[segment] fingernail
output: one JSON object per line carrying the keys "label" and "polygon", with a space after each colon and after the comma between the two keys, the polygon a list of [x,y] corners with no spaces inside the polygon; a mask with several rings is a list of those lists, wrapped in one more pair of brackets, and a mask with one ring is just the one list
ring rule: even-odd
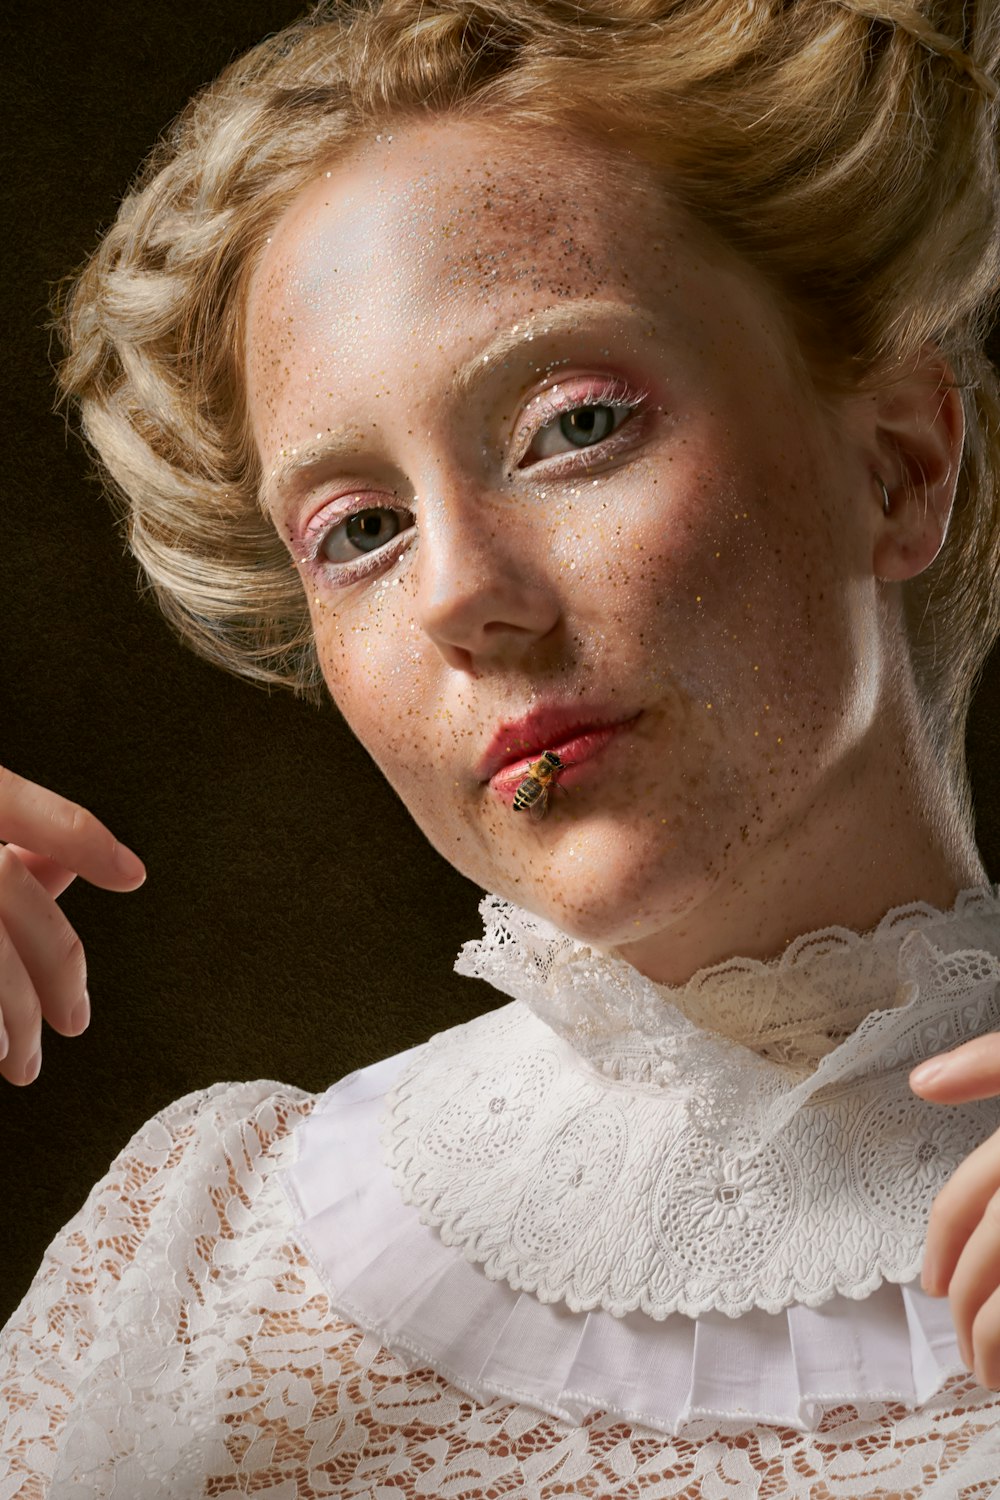
{"label": "fingernail", "polygon": [[0,1062],[6,1057],[9,1050],[9,1037],[4,1029],[0,1026]]}
{"label": "fingernail", "polygon": [[911,1073],[910,1078],[911,1083],[920,1086],[925,1086],[937,1080],[946,1070],[946,1065],[941,1059],[933,1059],[920,1065]]}
{"label": "fingernail", "polygon": [[31,1057],[25,1067],[23,1078],[24,1084],[29,1084],[36,1079],[40,1071],[42,1058],[41,1049],[38,1049]]}
{"label": "fingernail", "polygon": [[74,1034],[81,1034],[88,1026],[91,1016],[91,1009],[89,999],[89,993],[85,990],[83,998],[72,1011],[70,1018],[70,1027]]}
{"label": "fingernail", "polygon": [[123,845],[116,843],[115,854],[115,862],[120,872],[128,879],[137,879],[141,876],[145,878],[145,868],[141,860]]}

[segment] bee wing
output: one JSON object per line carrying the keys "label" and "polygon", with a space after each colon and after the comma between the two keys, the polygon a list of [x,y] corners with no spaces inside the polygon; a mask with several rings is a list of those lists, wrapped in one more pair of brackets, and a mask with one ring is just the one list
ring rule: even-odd
{"label": "bee wing", "polygon": [[535,822],[539,822],[544,818],[547,808],[549,793],[549,787],[544,787],[538,798],[528,809],[531,820]]}

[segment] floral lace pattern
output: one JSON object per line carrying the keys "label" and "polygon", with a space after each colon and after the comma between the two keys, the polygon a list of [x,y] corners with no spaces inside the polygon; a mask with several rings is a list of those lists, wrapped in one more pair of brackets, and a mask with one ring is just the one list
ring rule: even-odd
{"label": "floral lace pattern", "polygon": [[429,1369],[407,1368],[370,1336],[334,1315],[308,1260],[288,1237],[287,1205],[276,1181],[296,1124],[312,1111],[313,1097],[277,1083],[217,1085],[179,1101],[143,1127],[50,1247],[35,1281],[0,1338],[0,1496],[22,1500],[188,1500],[259,1495],[280,1500],[640,1500],[984,1500],[1000,1479],[999,1398],[965,1378],[954,1380],[918,1413],[875,1403],[832,1410],[814,1433],[765,1426],[731,1437],[713,1423],[674,1439],[598,1415],[577,1428],[502,1399],[477,1403]]}
{"label": "floral lace pattern", "polygon": [[[579,1426],[599,1413],[677,1437],[694,1423],[739,1421],[747,1431],[764,1424],[814,1432],[827,1412],[849,1403],[892,1403],[919,1410],[964,1368],[946,1301],[928,1298],[915,1283],[886,1283],[861,1300],[838,1295],[816,1308],[793,1303],[777,1316],[755,1309],[734,1320],[715,1310],[693,1318],[678,1314],[657,1322],[640,1311],[619,1318],[600,1308],[578,1313],[491,1278],[457,1246],[448,1245],[400,1195],[384,1162],[379,1138],[389,1094],[415,1054],[411,1051],[360,1070],[327,1089],[295,1134],[295,1154],[280,1182],[291,1206],[295,1241],[305,1250],[337,1314],[374,1335],[410,1367],[432,1367],[468,1395],[487,1405],[498,1396]],[[747,1183],[709,1162],[704,1233],[759,1212],[759,1182]],[[600,1166],[575,1141],[563,1159],[552,1154],[552,1196],[561,1211],[600,1181]],[[580,1229],[576,1215],[559,1212],[543,1217],[544,1234],[562,1238]],[[518,1249],[529,1255],[538,1247],[517,1225]],[[670,1199],[653,1203],[654,1221],[670,1207]]]}
{"label": "floral lace pattern", "polygon": [[[464,945],[454,968],[522,1002],[597,1073],[641,1091],[683,1098],[693,1128],[743,1155],[769,1142],[811,1097],[864,1074],[897,1070],[1000,1024],[1000,887],[963,891],[949,913],[918,903],[890,911],[871,934],[832,928],[802,935],[775,961],[735,958],[695,974],[686,986],[672,988],[649,981],[625,961],[590,950],[537,917],[491,895],[482,902],[484,938]],[[817,1058],[800,1049],[794,1057],[770,1056],[769,1027],[793,1025],[804,1015],[811,1029],[823,1023],[826,1050]],[[713,1025],[694,1024],[695,1013],[704,1015]],[[746,1042],[732,1039],[741,1030]]]}
{"label": "floral lace pattern", "polygon": [[[932,1199],[965,1156],[1000,1125],[1000,1106],[993,1100],[944,1111],[913,1096],[904,1071],[861,1078],[805,1105],[764,1147],[740,1156],[693,1129],[684,1106],[667,1091],[634,1092],[589,1070],[571,1048],[517,1002],[433,1039],[409,1065],[390,1094],[383,1149],[401,1194],[448,1245],[457,1246],[488,1275],[548,1302],[563,1301],[575,1312],[601,1307],[619,1317],[637,1309],[658,1320],[677,1312],[692,1317],[713,1308],[735,1318],[755,1306],[774,1313],[794,1302],[816,1306],[837,1294],[863,1298],[886,1279],[900,1283],[918,1276]],[[495,1122],[516,1122],[508,1132]]]}
{"label": "floral lace pattern", "polygon": [[691,1023],[663,989],[621,961],[595,953],[494,897],[482,903],[487,930],[480,944],[466,944],[456,968],[487,979],[518,1002],[432,1039],[412,1060],[389,1095],[384,1154],[404,1201],[491,1277],[577,1312],[599,1307],[619,1317],[639,1309],[655,1319],[717,1310],[735,1318],[755,1307],[774,1313],[794,1302],[816,1307],[836,1294],[861,1299],[885,1281],[905,1282],[919,1274],[931,1202],[964,1157],[1000,1125],[997,1100],[944,1111],[912,1094],[907,1073],[921,1058],[1000,1024],[1000,904],[992,892],[969,891],[948,914],[920,905],[890,912],[872,935],[837,930],[803,936],[776,964],[734,959],[690,981],[702,1001],[717,988],[730,1004],[738,987],[748,1014],[760,1010],[759,989],[771,1007],[776,983],[823,996],[829,1012],[839,996],[847,1012],[865,1002],[865,1019],[805,1076]]}

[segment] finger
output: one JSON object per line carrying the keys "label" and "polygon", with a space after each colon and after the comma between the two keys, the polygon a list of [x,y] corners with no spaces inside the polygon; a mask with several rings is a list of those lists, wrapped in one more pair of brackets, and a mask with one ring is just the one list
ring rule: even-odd
{"label": "finger", "polygon": [[107,827],[85,808],[23,778],[8,768],[0,766],[0,838],[32,851],[77,873],[94,885],[110,889],[136,888],[146,877],[143,863],[116,840]]}
{"label": "finger", "polygon": [[0,921],[0,1009],[2,1013],[6,1050],[0,1065],[0,1075],[10,1083],[21,1086],[31,1083],[37,1075],[41,1064],[41,1007],[30,978],[21,960],[16,947],[4,924]]}
{"label": "finger", "polygon": [[922,1284],[929,1295],[945,1295],[963,1249],[982,1219],[987,1205],[1000,1186],[1000,1130],[981,1144],[962,1162],[937,1195],[931,1209],[923,1263]]}
{"label": "finger", "polygon": [[1000,1033],[995,1032],[975,1038],[922,1064],[910,1074],[910,1087],[919,1095],[932,1101],[952,1104],[981,1099],[1000,1094]]}
{"label": "finger", "polygon": [[[981,1311],[1000,1284],[1000,1192],[996,1192],[987,1202],[981,1220],[965,1244],[948,1287],[949,1304],[963,1360],[971,1370],[976,1363],[974,1325]],[[984,1348],[992,1343],[988,1319],[980,1324],[980,1340]]]}
{"label": "finger", "polygon": [[[0,851],[0,925],[16,951],[29,980],[42,1017],[63,1035],[77,1035],[87,1026],[89,1006],[85,1000],[86,980],[86,960],[81,940],[58,905],[46,893],[16,855],[4,847]],[[0,1005],[11,1031],[8,1001],[0,989]]]}
{"label": "finger", "polygon": [[21,861],[50,897],[55,898],[62,894],[76,878],[76,872],[68,869],[52,860],[15,844],[7,843],[4,847],[16,854]]}
{"label": "finger", "polygon": [[1000,1290],[996,1290],[981,1306],[973,1324],[972,1334],[973,1352],[973,1369],[978,1383],[989,1389],[1000,1390]]}

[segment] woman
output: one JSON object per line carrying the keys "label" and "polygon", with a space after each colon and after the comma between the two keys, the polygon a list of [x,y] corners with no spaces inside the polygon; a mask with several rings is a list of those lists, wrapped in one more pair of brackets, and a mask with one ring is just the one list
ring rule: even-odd
{"label": "woman", "polygon": [[[996,1183],[995,1106],[936,1111],[906,1087],[912,1065],[969,1037],[980,1062],[999,1023],[1000,909],[975,847],[961,738],[972,680],[997,631],[997,380],[980,348],[998,281],[995,105],[1000,19],[898,5],[475,4],[387,3],[323,12],[259,46],[191,104],[68,300],[63,386],[129,508],[130,543],[187,644],[227,669],[331,696],[439,852],[487,891],[485,937],[459,960],[516,1002],[311,1096],[273,1082],[217,1085],[163,1110],[133,1141],[56,1242],[3,1339],[12,1471],[57,1495],[130,1494],[947,1495],[997,1482],[995,1240],[985,1203]],[[929,1205],[950,1177],[927,1291],[948,1294],[956,1316],[917,1287]]]}

